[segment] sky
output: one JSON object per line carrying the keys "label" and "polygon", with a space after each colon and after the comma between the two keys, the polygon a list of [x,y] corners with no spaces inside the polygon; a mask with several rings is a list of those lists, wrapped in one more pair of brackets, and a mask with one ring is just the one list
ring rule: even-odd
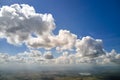
{"label": "sky", "polygon": [[[67,30],[68,30],[72,33],[78,36],[78,38],[81,38],[86,36],[90,36],[96,39],[102,39],[104,49],[108,51],[109,52],[113,49],[114,49],[118,52],[120,52],[120,34],[119,30],[120,24],[120,1],[118,0],[0,0],[0,7],[7,5],[9,6],[13,4],[27,4],[34,7],[36,13],[40,13],[44,14],[45,13],[49,13],[53,16],[56,27],[53,31],[53,32],[56,36],[58,34],[60,29]],[[8,41],[4,38],[1,38],[0,41],[0,53],[8,53],[12,55],[29,50],[25,44],[25,43],[21,45],[13,45],[7,42]],[[40,49],[43,50],[45,49]]]}

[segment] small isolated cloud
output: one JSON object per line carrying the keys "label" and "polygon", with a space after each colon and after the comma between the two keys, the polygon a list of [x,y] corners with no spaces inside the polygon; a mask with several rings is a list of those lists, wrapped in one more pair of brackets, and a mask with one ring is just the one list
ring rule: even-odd
{"label": "small isolated cloud", "polygon": [[[19,53],[15,55],[11,55],[3,53],[0,53],[0,63],[28,63],[49,64],[70,64],[89,63],[101,64],[110,63],[115,63],[120,64],[120,54],[113,50],[109,53],[105,51],[102,45],[103,44],[101,39],[95,39],[89,36],[84,37],[81,39],[78,38],[77,35],[76,35],[72,33],[68,30],[59,30],[59,32],[56,36],[53,32],[56,26],[55,25],[54,19],[51,14],[46,14],[36,13],[34,8],[33,7],[26,4],[12,4],[14,5],[6,6],[2,6],[0,10],[0,38],[4,38],[6,39],[8,43],[15,45],[23,44],[23,43],[28,47],[30,51],[26,51],[22,53]],[[55,55],[52,54],[58,54],[52,52],[61,52],[60,56],[56,57]],[[40,52],[39,49],[42,48],[43,48],[45,53]],[[51,50],[54,48],[55,51]]]}

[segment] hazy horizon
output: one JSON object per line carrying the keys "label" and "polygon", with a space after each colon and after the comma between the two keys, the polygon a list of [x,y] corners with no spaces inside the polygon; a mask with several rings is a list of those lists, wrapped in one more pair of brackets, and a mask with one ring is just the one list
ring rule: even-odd
{"label": "hazy horizon", "polygon": [[23,1],[9,0],[0,0],[0,80],[15,80],[21,79],[22,80],[39,80],[37,79],[44,80],[73,80],[75,77],[75,80],[111,80],[119,78],[120,68],[120,34],[119,30],[120,22],[120,17],[119,12],[120,14],[119,2],[118,0],[110,1],[106,1],[102,0],[98,1],[94,0],[90,1],[78,0],[74,1],[74,0],[47,1],[47,0],[42,1],[38,0],[33,0],[29,1],[27,0]]}

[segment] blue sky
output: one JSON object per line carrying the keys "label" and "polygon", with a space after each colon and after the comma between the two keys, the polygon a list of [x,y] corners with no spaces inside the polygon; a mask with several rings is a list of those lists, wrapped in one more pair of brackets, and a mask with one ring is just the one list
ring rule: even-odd
{"label": "blue sky", "polygon": [[[120,1],[118,0],[0,0],[0,6],[6,5],[10,5],[15,3],[24,4],[28,4],[34,7],[37,13],[51,13],[53,16],[55,20],[56,26],[57,26],[55,30],[54,31],[55,34],[58,34],[58,31],[61,29],[65,29],[69,30],[73,33],[77,35],[79,37],[87,36],[88,35],[93,37],[94,38],[98,38],[103,40],[103,45],[106,50],[109,51],[112,49],[114,49],[118,52],[120,52],[120,13]],[[19,46],[14,46],[7,43],[5,39],[0,39],[0,52],[10,53],[11,54],[15,54],[19,52],[23,52],[23,51],[27,50],[27,47],[25,45]]]}

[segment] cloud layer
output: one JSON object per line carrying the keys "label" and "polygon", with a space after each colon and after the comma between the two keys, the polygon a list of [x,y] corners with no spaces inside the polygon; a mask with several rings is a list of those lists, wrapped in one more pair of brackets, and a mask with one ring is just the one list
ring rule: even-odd
{"label": "cloud layer", "polygon": [[[70,64],[89,63],[103,64],[106,63],[115,63],[119,64],[120,62],[120,54],[116,53],[115,49],[110,52],[109,53],[105,51],[102,45],[103,44],[101,39],[95,39],[89,36],[84,37],[80,39],[76,35],[72,33],[68,30],[62,30],[62,28],[56,36],[53,32],[53,31],[56,27],[55,24],[54,19],[51,14],[44,14],[36,13],[34,8],[33,7],[26,4],[12,4],[14,5],[6,6],[2,6],[0,10],[0,38],[5,38],[9,44],[18,45],[22,45],[23,43],[28,47],[29,51],[26,51],[22,53],[19,53],[13,56],[8,54],[2,53],[0,53],[0,63],[30,63],[49,64]],[[61,55],[57,57],[54,55],[53,54],[52,49],[54,49],[56,53],[58,52],[62,53]],[[39,50],[41,48],[45,49],[45,51],[44,53]]]}
{"label": "cloud layer", "polygon": [[40,51],[36,50],[32,50],[28,52],[25,51],[24,53],[19,53],[13,56],[3,53],[0,53],[0,64],[13,63],[19,63],[34,64],[38,63],[36,64],[75,64],[88,63],[99,64],[114,63],[120,64],[120,54],[116,53],[115,50],[113,50],[109,53],[104,54],[96,57],[90,57],[86,56],[82,57],[78,55],[80,54],[68,54],[68,52],[63,52],[63,55],[62,55],[58,57],[54,57],[50,51],[46,52],[43,55]]}

